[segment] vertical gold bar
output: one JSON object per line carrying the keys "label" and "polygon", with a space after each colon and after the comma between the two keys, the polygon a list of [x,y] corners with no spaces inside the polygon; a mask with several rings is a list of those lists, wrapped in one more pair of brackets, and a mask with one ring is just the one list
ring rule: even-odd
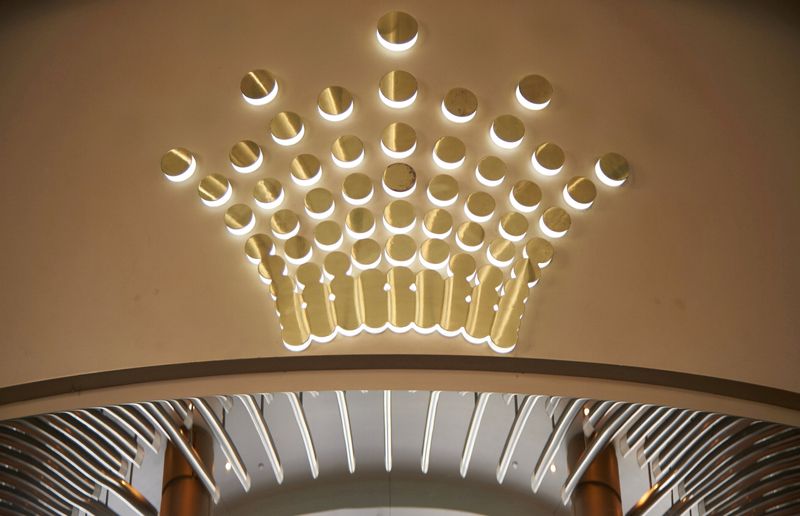
{"label": "vertical gold bar", "polygon": [[377,269],[369,269],[361,273],[358,278],[358,283],[361,295],[360,299],[362,303],[362,311],[364,314],[364,323],[368,331],[372,330],[377,332],[385,328],[388,321],[389,313],[389,295],[387,289],[385,288],[387,284],[386,273]]}
{"label": "vertical gold bar", "polygon": [[440,274],[433,270],[422,270],[417,273],[415,282],[416,288],[416,308],[415,323],[418,329],[424,332],[433,331],[441,319],[444,291],[444,282]]}
{"label": "vertical gold bar", "polygon": [[389,323],[397,330],[403,331],[409,328],[414,321],[416,312],[416,298],[415,293],[410,287],[415,284],[415,278],[413,272],[409,269],[405,267],[394,267],[388,271],[388,282],[390,286],[389,295]]}

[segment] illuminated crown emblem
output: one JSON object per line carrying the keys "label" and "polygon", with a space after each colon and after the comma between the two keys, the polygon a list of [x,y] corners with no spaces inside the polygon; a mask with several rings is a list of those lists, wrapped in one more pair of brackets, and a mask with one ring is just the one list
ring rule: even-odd
{"label": "illuminated crown emblem", "polygon": [[[550,103],[553,90],[547,79],[533,74],[520,79],[513,94],[520,106],[510,106],[520,115],[500,114],[487,126],[472,122],[480,105],[474,92],[459,87],[418,100],[418,83],[411,73],[395,69],[378,78],[377,95],[357,101],[383,103],[387,124],[380,134],[342,134],[325,149],[303,147],[307,123],[335,125],[358,115],[354,96],[342,86],[325,87],[318,97],[315,115],[304,118],[292,111],[274,112],[267,129],[277,154],[293,153],[288,167],[264,166],[265,146],[249,140],[237,142],[228,155],[239,185],[252,178],[248,202],[229,205],[234,191],[230,178],[215,172],[201,178],[198,189],[201,202],[212,208],[227,206],[223,219],[230,234],[246,237],[245,252],[274,299],[286,348],[297,352],[305,349],[313,342],[328,342],[338,334],[351,336],[361,332],[404,331],[460,336],[475,344],[487,343],[498,354],[513,351],[528,297],[555,253],[551,241],[566,236],[571,224],[570,210],[587,210],[598,193],[589,175],[612,187],[623,185],[629,173],[624,157],[611,152],[597,159],[593,170],[575,171],[552,192],[542,192],[536,177],[559,176],[570,166],[561,147],[549,141],[527,146],[525,122]],[[413,103],[422,103],[452,129],[479,131],[500,155],[530,152],[530,166],[512,171],[498,155],[473,156],[461,139],[445,134],[433,141],[431,153],[418,151],[417,131],[410,125],[398,120]],[[404,52],[417,41],[417,21],[406,13],[390,12],[378,21],[377,41],[389,51]],[[279,81],[266,70],[253,70],[242,78],[240,86],[244,101],[257,107],[277,102]],[[161,170],[170,181],[184,181],[193,176],[198,164],[190,151],[176,147],[162,157]]]}

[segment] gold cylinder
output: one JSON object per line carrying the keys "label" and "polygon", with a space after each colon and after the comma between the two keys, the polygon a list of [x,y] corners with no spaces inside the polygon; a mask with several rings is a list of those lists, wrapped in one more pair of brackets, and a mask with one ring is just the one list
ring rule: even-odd
{"label": "gold cylinder", "polygon": [[[168,442],[164,462],[161,503],[159,513],[163,516],[193,516],[197,515],[206,516],[211,514],[212,503],[210,495],[181,452],[172,442]],[[209,433],[196,425],[191,431],[191,443],[210,471],[213,459],[213,441]]]}
{"label": "gold cylinder", "polygon": [[[591,463],[579,482],[572,496],[572,503],[575,516],[623,516],[619,475],[619,470],[614,445],[608,445]],[[578,451],[584,449],[584,435],[577,435],[570,445],[570,453],[578,456]]]}

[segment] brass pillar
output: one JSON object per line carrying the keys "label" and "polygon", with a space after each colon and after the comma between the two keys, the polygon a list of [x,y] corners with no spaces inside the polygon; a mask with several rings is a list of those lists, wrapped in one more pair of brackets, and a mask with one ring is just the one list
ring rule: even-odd
{"label": "brass pillar", "polygon": [[[200,479],[194,472],[178,448],[170,441],[167,445],[165,455],[162,486],[162,494],[159,514],[165,516],[209,516],[211,512],[211,497]],[[184,435],[191,435],[190,441],[205,464],[211,469],[213,461],[213,442],[208,432],[195,425],[191,431],[180,429]]]}
{"label": "brass pillar", "polygon": [[[579,482],[572,496],[573,509],[575,516],[623,516],[618,466],[615,449],[610,443],[591,463]],[[581,433],[570,444],[571,463],[574,463],[576,458],[581,454],[585,446],[585,437]]]}

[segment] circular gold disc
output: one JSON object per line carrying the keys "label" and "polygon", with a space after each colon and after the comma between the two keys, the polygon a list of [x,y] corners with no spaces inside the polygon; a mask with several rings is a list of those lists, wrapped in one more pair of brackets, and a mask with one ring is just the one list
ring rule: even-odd
{"label": "circular gold disc", "polygon": [[505,162],[498,157],[494,156],[484,156],[479,162],[476,168],[476,175],[479,181],[484,185],[492,187],[501,184],[505,178],[508,172],[508,168]]}
{"label": "circular gold disc", "polygon": [[364,152],[363,142],[357,137],[353,135],[344,135],[336,139],[332,145],[331,150],[332,155],[337,165],[341,166],[342,163],[347,164],[355,163],[361,157]]}
{"label": "circular gold disc", "polygon": [[241,80],[240,85],[241,92],[247,101],[252,104],[261,105],[268,103],[276,96],[278,87],[276,80],[270,72],[262,69],[258,69],[247,73]]}
{"label": "circular gold disc", "polygon": [[558,172],[564,164],[565,160],[565,155],[563,150],[556,144],[550,142],[546,142],[539,145],[534,152],[533,160],[546,170],[547,174],[551,175]]}
{"label": "circular gold disc", "polygon": [[557,233],[562,233],[567,231],[570,227],[571,223],[571,219],[568,213],[560,207],[549,207],[543,214],[541,219],[544,225],[551,231]]}
{"label": "circular gold disc", "polygon": [[450,252],[450,247],[444,240],[433,238],[424,241],[420,248],[420,259],[432,266],[437,268],[444,265],[448,260]]}
{"label": "circular gold disc", "polygon": [[405,71],[399,70],[395,70],[388,73],[381,78],[379,85],[379,92],[384,102],[388,101],[388,104],[392,107],[404,107],[412,102],[417,93],[417,82],[414,76]]}
{"label": "circular gold disc", "polygon": [[382,181],[384,186],[390,194],[396,197],[404,197],[410,194],[414,189],[416,182],[416,172],[412,167],[404,163],[393,163],[385,168]]}
{"label": "circular gold disc", "polygon": [[516,146],[522,139],[525,133],[525,128],[523,122],[518,118],[512,115],[501,115],[493,120],[492,128],[494,133],[504,144]]}
{"label": "circular gold disc", "polygon": [[352,173],[346,177],[343,183],[343,195],[346,201],[352,204],[362,204],[368,201],[372,194],[373,190],[372,182],[368,176],[362,173]]}
{"label": "circular gold disc", "polygon": [[413,259],[417,251],[415,240],[408,235],[400,234],[391,236],[386,242],[385,251],[387,256],[391,262],[408,265]]}
{"label": "circular gold disc", "polygon": [[310,242],[302,236],[296,234],[296,236],[289,238],[284,245],[284,252],[288,261],[295,264],[304,263],[310,259],[312,250]]}
{"label": "circular gold disc", "polygon": [[242,140],[234,145],[229,152],[229,159],[233,167],[239,172],[247,173],[255,170],[260,163],[258,163],[262,156],[262,152],[258,144],[250,140]]}
{"label": "circular gold disc", "polygon": [[451,232],[453,225],[453,219],[451,214],[446,210],[440,208],[436,208],[427,212],[423,220],[424,228],[426,229],[430,236],[442,238],[446,237]]}
{"label": "circular gold disc", "polygon": [[594,183],[586,177],[576,176],[569,180],[566,185],[566,191],[570,198],[581,205],[586,205],[585,208],[592,204],[596,197],[597,192]]}
{"label": "circular gold disc", "polygon": [[274,254],[275,250],[275,246],[273,240],[267,235],[259,233],[248,238],[244,246],[245,253],[249,261],[256,264],[268,256]]}
{"label": "circular gold disc", "polygon": [[524,276],[529,287],[534,286],[541,276],[541,271],[539,266],[530,260],[524,259],[526,260],[518,260],[514,262],[512,277],[517,278]]}
{"label": "circular gold disc", "polygon": [[499,287],[503,279],[503,272],[496,267],[488,264],[487,264],[480,267],[477,272],[478,283],[494,287]]}
{"label": "circular gold disc", "polygon": [[403,200],[395,200],[386,205],[383,215],[384,221],[388,226],[396,231],[406,232],[412,229],[416,220],[414,206],[410,203]]}
{"label": "circular gold disc", "polygon": [[286,265],[284,259],[276,255],[272,255],[263,258],[258,267],[258,275],[267,283],[271,283],[273,279],[286,275]]}
{"label": "circular gold disc", "polygon": [[303,287],[321,282],[322,276],[322,271],[316,263],[310,262],[300,265],[296,270],[296,276],[297,280]]}
{"label": "circular gold disc", "polygon": [[476,264],[475,260],[471,255],[463,253],[456,253],[449,259],[449,269],[452,274],[456,276],[462,276],[468,278],[474,274],[476,270]]}
{"label": "circular gold disc", "polygon": [[340,86],[331,86],[322,90],[318,97],[318,108],[322,116],[327,119],[333,121],[343,120],[349,115],[353,107],[353,98],[349,91]]}
{"label": "circular gold disc", "polygon": [[346,217],[346,226],[351,232],[357,235],[362,235],[371,233],[375,226],[375,220],[371,211],[363,207],[359,207],[351,210]]}
{"label": "circular gold disc", "polygon": [[465,158],[466,152],[466,148],[463,142],[458,138],[450,136],[440,137],[435,143],[433,151],[434,157],[438,159],[437,164],[450,169],[458,167],[462,163]]}
{"label": "circular gold disc", "polygon": [[367,238],[358,240],[354,243],[351,249],[351,257],[356,264],[362,267],[366,267],[376,265],[380,261],[381,255],[381,247],[375,240]]}
{"label": "circular gold disc", "polygon": [[[630,170],[627,160],[621,155],[617,153],[611,152],[603,155],[600,159],[597,166],[598,166],[604,175],[614,183],[618,183],[620,184],[628,178]],[[611,184],[614,186],[619,186],[616,184]]]}
{"label": "circular gold disc", "polygon": [[278,180],[271,178],[266,178],[258,181],[255,186],[253,192],[253,196],[257,204],[261,207],[267,209],[271,209],[277,207],[282,202],[283,196],[283,188]]}
{"label": "circular gold disc", "polygon": [[321,165],[319,159],[315,156],[311,154],[300,154],[292,159],[290,166],[290,172],[294,181],[303,186],[309,185],[314,183],[321,177]]}
{"label": "circular gold disc", "polygon": [[198,193],[201,199],[206,205],[213,206],[220,206],[227,200],[226,195],[231,187],[229,180],[225,177],[219,174],[212,174],[202,179],[198,187]]}
{"label": "circular gold disc", "polygon": [[189,178],[192,174],[194,170],[193,164],[194,159],[190,151],[184,148],[173,148],[162,156],[160,164],[162,173],[170,180],[176,182],[183,181]]}
{"label": "circular gold disc", "polygon": [[289,238],[295,234],[299,228],[299,218],[294,212],[288,209],[282,209],[275,212],[272,216],[270,222],[270,226],[273,233],[276,237],[284,239]]}
{"label": "circular gold disc", "polygon": [[469,248],[479,248],[482,246],[484,239],[484,230],[480,224],[473,222],[463,222],[457,229],[456,234],[459,241]]}
{"label": "circular gold disc", "polygon": [[445,174],[441,174],[434,177],[429,183],[427,192],[430,200],[435,204],[441,206],[448,206],[454,203],[457,199],[459,190],[458,183],[452,176]]}
{"label": "circular gold disc", "polygon": [[342,240],[342,230],[340,225],[336,222],[332,220],[325,220],[316,225],[314,229],[314,238],[316,243],[324,250],[329,250],[338,247]]}
{"label": "circular gold disc", "polygon": [[540,109],[546,106],[552,98],[553,90],[552,86],[548,80],[541,76],[537,75],[528,75],[521,80],[518,84],[517,91],[517,97],[523,105],[529,109]]}
{"label": "circular gold disc", "polygon": [[450,114],[458,122],[465,122],[471,120],[476,113],[478,105],[478,100],[475,94],[471,91],[465,88],[457,87],[448,91],[443,100],[443,108],[446,112],[445,115]]}
{"label": "circular gold disc", "polygon": [[314,188],[307,193],[304,200],[305,208],[311,217],[320,218],[327,216],[331,213],[334,206],[334,201],[333,194],[328,190],[324,188]]}
{"label": "circular gold disc", "polygon": [[500,219],[499,225],[502,235],[506,238],[512,241],[518,241],[522,239],[528,231],[529,225],[527,218],[516,212],[511,212],[503,215]]}
{"label": "circular gold disc", "polygon": [[381,142],[384,148],[394,154],[389,156],[399,159],[406,157],[412,153],[416,146],[417,140],[416,132],[410,125],[400,122],[395,122],[390,124],[382,131]]}
{"label": "circular gold disc", "polygon": [[348,255],[342,252],[336,251],[327,255],[324,260],[324,269],[327,274],[335,277],[345,275],[349,270],[351,265],[351,261]]}
{"label": "circular gold disc", "polygon": [[270,131],[273,138],[277,143],[284,145],[291,145],[302,139],[303,125],[302,120],[300,116],[292,112],[285,111],[279,113],[274,116],[270,123]]}
{"label": "circular gold disc", "polygon": [[554,255],[554,248],[550,242],[540,237],[533,237],[526,244],[523,251],[523,256],[542,267],[548,266]]}
{"label": "circular gold disc", "polygon": [[510,194],[513,207],[523,212],[530,212],[536,209],[541,201],[542,197],[542,193],[540,188],[537,184],[527,180],[519,180],[513,187]]}
{"label": "circular gold disc", "polygon": [[480,222],[487,220],[493,215],[496,204],[494,198],[486,192],[474,192],[469,195],[465,203],[465,207],[468,215]]}
{"label": "circular gold disc", "polygon": [[497,263],[492,263],[497,266],[499,265],[504,267],[510,265],[514,257],[516,250],[513,243],[503,238],[495,238],[489,245],[488,252],[494,259]]}
{"label": "circular gold disc", "polygon": [[243,234],[247,232],[247,228],[251,226],[254,216],[252,209],[248,206],[244,204],[234,204],[227,209],[224,218],[226,226],[232,233],[239,234]]}
{"label": "circular gold disc", "polygon": [[377,26],[377,35],[382,45],[391,50],[398,51],[404,50],[413,46],[418,34],[418,23],[414,17],[402,11],[390,11],[382,16],[378,21]]}

